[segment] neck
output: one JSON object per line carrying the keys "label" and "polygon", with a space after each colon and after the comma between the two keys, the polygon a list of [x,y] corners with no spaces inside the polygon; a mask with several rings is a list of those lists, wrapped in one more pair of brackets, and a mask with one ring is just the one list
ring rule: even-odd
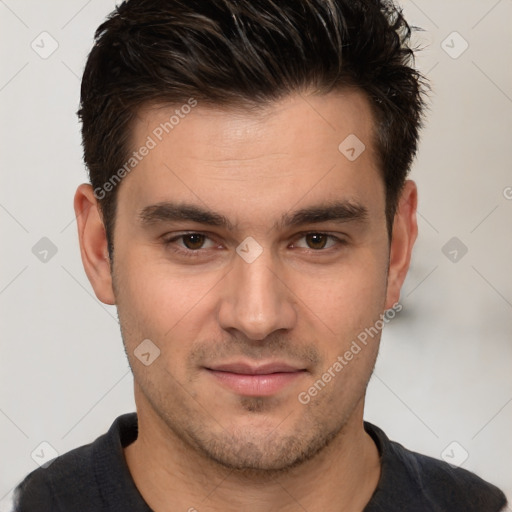
{"label": "neck", "polygon": [[151,508],[156,512],[165,512],[177,510],[205,512],[216,511],[236,511],[261,512],[271,510],[290,511],[299,509],[329,512],[362,511],[376,488],[380,475],[380,464],[378,450],[372,439],[364,430],[363,417],[364,400],[361,400],[343,429],[332,442],[313,458],[285,472],[242,472],[224,467],[206,457],[174,435],[159,418],[148,404],[138,403],[139,434],[137,440],[125,449],[126,461],[138,490]]}

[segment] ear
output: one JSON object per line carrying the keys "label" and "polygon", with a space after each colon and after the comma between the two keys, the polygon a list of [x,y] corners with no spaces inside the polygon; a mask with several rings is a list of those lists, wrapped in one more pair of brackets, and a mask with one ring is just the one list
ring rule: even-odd
{"label": "ear", "polygon": [[393,225],[392,238],[390,248],[390,257],[388,273],[388,282],[385,308],[388,309],[398,302],[400,297],[400,291],[408,271],[411,259],[412,249],[417,237],[418,231],[416,215],[417,207],[417,188],[415,182],[411,180],[406,180],[399,202]]}
{"label": "ear", "polygon": [[98,299],[103,303],[111,305],[115,304],[115,298],[112,285],[111,269],[106,234],[99,204],[93,192],[91,185],[82,183],[77,189],[74,199],[74,207],[77,223],[81,255],[84,269]]}

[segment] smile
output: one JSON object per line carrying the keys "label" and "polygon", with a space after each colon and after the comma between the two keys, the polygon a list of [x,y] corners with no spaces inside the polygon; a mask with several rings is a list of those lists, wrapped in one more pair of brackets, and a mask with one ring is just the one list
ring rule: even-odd
{"label": "smile", "polygon": [[306,369],[294,367],[284,363],[272,363],[256,366],[243,363],[232,363],[234,364],[219,365],[206,369],[211,376],[222,386],[238,394],[246,396],[272,396],[291,384],[306,373]]}

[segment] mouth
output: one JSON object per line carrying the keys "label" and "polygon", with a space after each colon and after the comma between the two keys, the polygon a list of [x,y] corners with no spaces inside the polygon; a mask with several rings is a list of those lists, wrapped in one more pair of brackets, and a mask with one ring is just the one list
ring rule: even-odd
{"label": "mouth", "polygon": [[215,365],[211,367],[205,367],[205,369],[215,380],[219,384],[223,387],[240,395],[258,397],[275,395],[280,391],[289,386],[298,379],[302,377],[308,370],[282,362],[272,362],[258,365],[241,362],[234,363]]}

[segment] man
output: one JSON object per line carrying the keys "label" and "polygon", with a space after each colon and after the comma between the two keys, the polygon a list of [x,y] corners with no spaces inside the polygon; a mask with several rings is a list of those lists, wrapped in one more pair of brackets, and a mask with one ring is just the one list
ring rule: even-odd
{"label": "man", "polygon": [[91,444],[69,452],[28,476],[16,491],[17,511],[237,511],[499,511],[507,505],[503,492],[470,472],[405,449],[363,418],[365,392],[376,360],[382,326],[402,308],[398,301],[417,234],[415,182],[405,179],[416,151],[424,106],[425,80],[411,67],[410,30],[400,11],[389,2],[374,0],[191,0],[131,0],[121,5],[99,29],[83,76],[80,115],[83,125],[84,156],[92,182],[77,189],[75,204],[83,265],[99,301],[117,306],[124,345],[134,376],[137,413],[118,417],[109,432]]}

